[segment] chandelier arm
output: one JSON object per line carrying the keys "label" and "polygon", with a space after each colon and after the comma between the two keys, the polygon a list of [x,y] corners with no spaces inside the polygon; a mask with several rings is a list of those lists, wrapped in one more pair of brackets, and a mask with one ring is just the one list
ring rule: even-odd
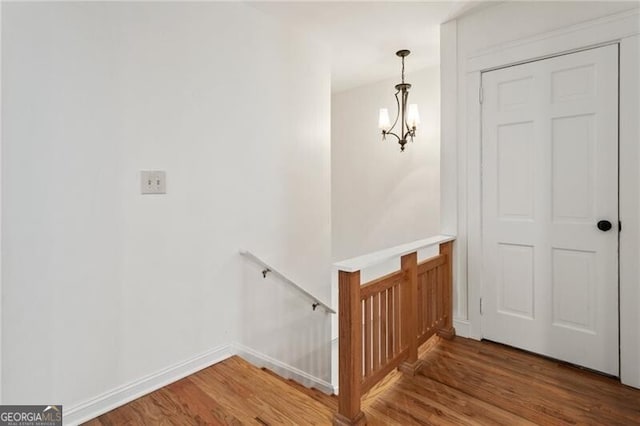
{"label": "chandelier arm", "polygon": [[[405,124],[407,129],[407,135],[415,136],[415,133],[416,127],[414,127],[410,126],[407,120],[405,120]],[[407,99],[408,101],[408,97],[407,95]]]}
{"label": "chandelier arm", "polygon": [[403,139],[407,139],[407,137],[415,138],[415,132],[413,130],[409,130],[404,134]]}
{"label": "chandelier arm", "polygon": [[[407,125],[407,134],[411,133],[412,126],[409,126],[409,122],[407,120],[409,117],[408,113],[404,118],[404,123],[406,127]],[[409,92],[407,89],[407,91],[404,98],[404,109],[406,112],[407,108],[407,104],[409,101]]]}
{"label": "chandelier arm", "polygon": [[398,141],[402,140],[401,139],[398,135],[392,132],[388,131],[383,134],[387,135],[391,135],[397,138]]}
{"label": "chandelier arm", "polygon": [[[402,89],[402,120],[400,132],[403,137],[402,139],[405,140],[410,129],[407,122],[406,110],[407,106],[408,97],[409,93],[408,93],[407,89]],[[404,56],[403,58],[403,85],[404,83]],[[407,133],[405,133],[405,126],[407,130]]]}
{"label": "chandelier arm", "polygon": [[389,129],[390,130],[394,129],[394,128],[397,123],[400,116],[400,102],[398,98],[398,93],[399,95],[400,91],[399,89],[395,94],[396,101],[397,105],[397,112],[396,117],[393,124]]}

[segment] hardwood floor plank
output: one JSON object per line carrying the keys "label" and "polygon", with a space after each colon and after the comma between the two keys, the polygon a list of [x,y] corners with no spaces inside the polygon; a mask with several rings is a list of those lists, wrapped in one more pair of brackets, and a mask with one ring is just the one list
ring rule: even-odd
{"label": "hardwood floor plank", "polygon": [[[420,425],[429,424],[450,425],[452,426],[461,424],[459,419],[450,417],[445,413],[440,412],[432,406],[422,404],[418,401],[416,401],[411,398],[402,397],[398,392],[391,392],[372,404],[371,408],[381,413],[403,425]],[[371,410],[366,410],[364,415],[369,415]]]}
{"label": "hardwood floor plank", "polygon": [[[144,398],[137,399],[131,402],[129,407],[135,414],[139,422],[147,424],[152,424],[162,426],[168,426],[176,424],[172,420],[172,416],[167,416],[168,411],[163,410],[161,405],[163,398],[158,402],[158,396],[163,393],[163,388],[150,394]],[[187,424],[189,425],[194,424],[190,420]]]}
{"label": "hardwood floor plank", "polygon": [[523,418],[503,409],[476,398],[472,398],[463,392],[453,388],[446,386],[427,377],[418,374],[415,379],[402,385],[401,389],[409,391],[417,398],[426,399],[437,402],[448,409],[460,414],[475,424],[518,425],[531,425],[535,424]]}
{"label": "hardwood floor plank", "polygon": [[109,426],[130,425],[141,424],[144,420],[138,418],[138,414],[127,404],[100,417],[99,419],[104,426]]}
{"label": "hardwood floor plank", "polygon": [[198,424],[240,425],[243,423],[240,420],[221,406],[215,399],[211,398],[196,385],[189,377],[167,386],[167,390],[183,412],[188,413],[195,418]]}
{"label": "hardwood floor plank", "polygon": [[232,415],[244,424],[262,424],[255,418],[260,416],[262,410],[254,404],[250,398],[253,394],[251,389],[241,387],[234,383],[230,383],[225,377],[218,374],[218,368],[208,368],[197,373],[190,378],[196,385],[212,399],[216,400],[223,408],[224,412]]}
{"label": "hardwood floor plank", "polygon": [[289,386],[291,386],[303,393],[312,398],[323,405],[333,410],[337,410],[337,396],[333,394],[329,395],[315,388],[308,388],[301,384],[296,382],[291,379],[287,379],[280,376],[274,372],[266,368],[262,368],[260,369],[278,380],[282,381]]}

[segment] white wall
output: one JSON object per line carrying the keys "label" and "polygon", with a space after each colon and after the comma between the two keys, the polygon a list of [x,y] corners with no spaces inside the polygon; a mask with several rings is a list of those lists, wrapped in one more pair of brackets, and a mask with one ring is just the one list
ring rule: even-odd
{"label": "white wall", "polygon": [[632,37],[627,38],[620,44],[620,80],[624,87],[620,94],[620,182],[619,195],[620,219],[623,224],[623,230],[620,234],[620,310],[621,314],[620,333],[621,377],[623,383],[640,388],[640,313],[638,309],[640,305],[640,172],[637,165],[640,160],[640,122],[637,117],[640,113],[640,33]]}
{"label": "white wall", "polygon": [[[478,246],[480,242],[478,208],[468,209],[480,204],[480,191],[476,185],[481,172],[477,138],[479,119],[477,96],[479,85],[479,63],[487,62],[486,58],[499,56],[510,62],[621,39],[621,50],[638,52],[637,38],[631,43],[633,33],[637,35],[640,22],[637,18],[639,2],[506,2],[444,24],[441,29],[442,112],[443,141],[442,158],[442,202],[443,232],[457,232],[456,257],[459,261],[454,273],[456,316],[460,325],[468,319],[466,334],[481,338],[479,307],[480,296]],[[629,242],[629,235],[638,235],[637,226],[624,227],[621,237],[621,347],[622,382],[640,387],[640,369],[637,361],[640,348],[636,309],[629,300],[636,300],[640,294],[633,266],[624,263],[637,254],[638,241]],[[633,136],[639,131],[630,117],[637,116],[637,99],[630,101],[637,86],[637,56],[627,54],[621,61],[621,84],[632,83],[622,88],[621,119],[621,153],[626,149],[628,155],[621,155],[621,180],[628,176],[635,176],[633,158],[637,158],[637,150],[627,148],[638,139]],[[626,216],[634,218],[625,222],[635,221],[637,217],[637,183],[621,181],[621,218]],[[540,52],[528,57],[522,57],[525,51]],[[600,18],[600,26],[588,22]],[[566,47],[558,46],[560,40]]]}
{"label": "white wall", "polygon": [[[254,324],[243,306],[259,294],[263,306],[271,306],[278,292],[253,292],[254,281],[236,250],[244,247],[271,257],[281,269],[313,288],[329,292],[330,236],[329,174],[329,69],[322,49],[247,6],[228,3],[4,3],[2,14],[2,265],[2,403],[62,403],[68,408],[81,401],[243,337]],[[167,170],[167,195],[140,196],[139,170]],[[280,318],[277,304],[261,338],[280,339],[279,330],[299,317]],[[294,359],[283,359],[315,373],[307,361],[318,348],[316,342],[299,347]],[[321,332],[328,330],[329,320],[303,318]]]}
{"label": "white wall", "polygon": [[[332,256],[334,261],[344,259],[438,234],[440,223],[439,191],[440,109],[439,88],[440,78],[438,66],[407,73],[406,81],[412,84],[408,103],[418,103],[421,124],[413,143],[409,142],[404,152],[400,152],[400,146],[391,135],[383,142],[377,124],[379,108],[388,107],[392,120],[395,113],[394,87],[399,81],[399,77],[337,93],[332,96],[332,140],[331,144],[332,196]],[[411,59],[409,55],[406,69],[410,69]],[[390,61],[394,58],[392,51]]]}

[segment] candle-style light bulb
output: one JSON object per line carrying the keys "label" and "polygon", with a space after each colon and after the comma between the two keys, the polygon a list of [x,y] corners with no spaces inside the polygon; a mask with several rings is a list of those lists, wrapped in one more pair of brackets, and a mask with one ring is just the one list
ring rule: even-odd
{"label": "candle-style light bulb", "polygon": [[410,129],[411,128],[417,128],[420,124],[420,119],[417,104],[411,104],[408,106],[407,119],[407,123]]}
{"label": "candle-style light bulb", "polygon": [[388,109],[384,108],[381,108],[379,112],[379,124],[378,122],[379,129],[384,130],[388,130],[390,126],[390,121]]}

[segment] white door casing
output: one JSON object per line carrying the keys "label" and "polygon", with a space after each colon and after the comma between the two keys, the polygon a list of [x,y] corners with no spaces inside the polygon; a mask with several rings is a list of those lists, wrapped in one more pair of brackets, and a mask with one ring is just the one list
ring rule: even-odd
{"label": "white door casing", "polygon": [[[614,375],[619,375],[618,356],[618,45],[616,44],[482,73],[482,172],[483,292],[482,333],[483,337]],[[599,220],[609,220],[614,227],[607,233],[595,227]]]}

